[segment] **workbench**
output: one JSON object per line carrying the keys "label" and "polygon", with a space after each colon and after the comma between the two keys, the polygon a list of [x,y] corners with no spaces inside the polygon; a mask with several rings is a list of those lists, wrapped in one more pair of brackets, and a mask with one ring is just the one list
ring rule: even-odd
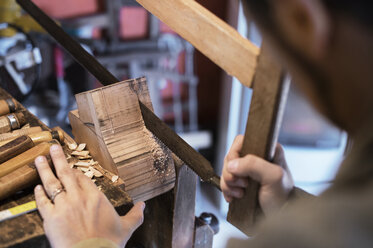
{"label": "workbench", "polygon": [[[41,217],[37,211],[36,211],[11,219],[0,222],[0,247],[48,247],[50,246],[44,234],[43,226]],[[105,177],[97,178],[96,184],[100,186],[103,192],[108,198],[120,215],[126,213],[132,207],[131,199],[122,187],[115,186],[111,181],[109,177]],[[29,187],[29,188],[10,197],[4,200],[0,201],[0,211],[26,203],[35,200],[33,192],[33,187]],[[32,126],[41,126],[43,130],[50,130],[50,128],[48,127],[29,112],[20,104],[19,110],[24,113],[28,122]],[[6,99],[11,97],[6,91],[0,88],[0,99]]]}

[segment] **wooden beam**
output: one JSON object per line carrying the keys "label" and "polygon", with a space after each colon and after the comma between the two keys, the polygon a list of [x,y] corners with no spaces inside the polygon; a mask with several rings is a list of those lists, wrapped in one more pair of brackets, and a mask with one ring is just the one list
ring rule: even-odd
{"label": "wooden beam", "polygon": [[[289,85],[289,80],[284,80],[282,67],[272,59],[271,55],[264,44],[258,60],[258,65],[253,84],[253,92],[242,151],[241,156],[252,154],[270,161],[273,159],[275,148],[285,106]],[[234,199],[230,205],[227,220],[248,235],[252,235],[254,231],[254,224],[256,223],[261,212],[258,200],[258,194],[259,184],[251,179],[242,199]]]}
{"label": "wooden beam", "polygon": [[259,53],[259,48],[243,37],[233,28],[198,3],[194,0],[137,0],[143,7],[156,16],[170,27],[182,37],[188,41],[201,52],[224,70],[230,75],[236,77],[245,86],[250,87],[255,72],[257,57]]}

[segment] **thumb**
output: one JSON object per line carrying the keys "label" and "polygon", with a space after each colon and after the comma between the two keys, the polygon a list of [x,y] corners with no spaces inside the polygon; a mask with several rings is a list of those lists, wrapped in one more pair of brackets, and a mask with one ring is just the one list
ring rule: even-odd
{"label": "thumb", "polygon": [[129,231],[131,233],[135,231],[143,222],[144,217],[143,212],[145,207],[145,203],[143,202],[137,202],[132,208],[125,216],[121,217],[121,223],[124,229]]}

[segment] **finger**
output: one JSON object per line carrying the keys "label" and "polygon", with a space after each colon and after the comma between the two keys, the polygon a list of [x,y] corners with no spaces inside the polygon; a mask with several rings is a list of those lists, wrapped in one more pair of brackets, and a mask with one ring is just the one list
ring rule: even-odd
{"label": "finger", "polygon": [[231,198],[242,198],[244,194],[244,189],[242,188],[236,187],[232,187],[228,185],[223,181],[225,180],[221,180],[221,187],[223,194],[224,198],[229,202],[233,199]]}
{"label": "finger", "polygon": [[96,189],[97,191],[97,187],[96,186],[89,177],[86,176],[81,172],[77,170],[76,169],[75,176],[81,189],[86,192],[91,192],[92,189]]}
{"label": "finger", "polygon": [[265,160],[253,155],[249,155],[229,162],[227,166],[227,171],[232,174],[239,177],[249,177],[263,185],[264,184],[272,183],[276,181],[281,180],[283,175],[283,169],[279,166],[271,163]]}
{"label": "finger", "polygon": [[55,190],[60,188],[62,187],[61,183],[54,175],[47,160],[44,156],[40,156],[35,159],[35,164],[40,177],[45,189],[48,196],[51,196]]}
{"label": "finger", "polygon": [[282,146],[278,143],[276,146],[275,153],[273,160],[274,163],[279,165],[285,168],[286,167],[287,167],[286,163],[285,154]]}
{"label": "finger", "polygon": [[56,173],[59,179],[65,187],[67,191],[73,190],[77,188],[78,184],[77,180],[73,171],[68,165],[65,155],[60,145],[52,145],[50,149],[50,154],[54,165],[56,170]]}
{"label": "finger", "polygon": [[35,198],[38,209],[43,219],[46,219],[53,211],[54,206],[53,205],[47,196],[42,186],[41,185],[37,185],[34,190]]}
{"label": "finger", "polygon": [[226,184],[230,186],[246,188],[248,185],[248,179],[244,177],[239,177],[234,175],[226,170],[226,168],[223,169],[222,177]]}
{"label": "finger", "polygon": [[137,202],[132,208],[125,216],[121,217],[121,221],[122,225],[126,231],[127,230],[131,235],[143,222],[143,212],[145,207],[145,203],[143,202]]}
{"label": "finger", "polygon": [[239,158],[240,157],[240,153],[242,148],[244,137],[243,135],[238,135],[233,142],[233,143],[226,157],[226,160],[229,161],[233,159]]}

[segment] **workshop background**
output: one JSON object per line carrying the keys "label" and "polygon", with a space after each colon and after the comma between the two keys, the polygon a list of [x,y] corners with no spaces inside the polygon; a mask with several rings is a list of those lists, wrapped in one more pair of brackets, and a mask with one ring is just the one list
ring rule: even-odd
{"label": "workshop background", "polygon": [[[143,76],[147,78],[155,113],[191,145],[205,156],[215,167],[215,171],[220,174],[224,157],[236,135],[244,132],[250,103],[251,91],[229,76],[166,25],[150,14],[133,0],[33,0],[37,5],[60,23],[64,30],[74,37],[110,71],[117,77],[123,80]],[[71,130],[67,116],[69,111],[77,108],[73,94],[100,87],[99,83],[68,54],[28,16],[24,15],[14,0],[0,0],[0,85],[13,95],[48,126],[60,126],[70,134]],[[347,138],[343,132],[334,127],[317,114],[293,85],[289,97],[279,140],[284,146],[289,166],[292,172],[296,185],[314,194],[318,194],[330,184],[345,150]],[[225,222],[227,207],[219,192],[200,182],[198,187],[196,216],[203,212],[211,212],[217,216],[220,221],[220,232],[214,237],[214,247],[224,247],[228,237],[244,237],[237,229]],[[234,27],[242,34],[260,45],[260,36],[253,25],[247,25],[238,0],[199,0],[201,4]]]}

